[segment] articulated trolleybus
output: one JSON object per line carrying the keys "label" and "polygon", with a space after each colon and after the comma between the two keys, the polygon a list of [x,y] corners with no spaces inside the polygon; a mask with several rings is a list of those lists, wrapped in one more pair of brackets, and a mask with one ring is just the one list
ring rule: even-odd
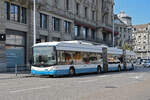
{"label": "articulated trolleybus", "polygon": [[[107,46],[96,45],[92,45],[94,44],[78,41],[63,41],[61,42],[48,42],[35,44],[33,47],[33,57],[34,61],[31,67],[31,73],[34,75],[50,75],[54,76],[67,75],[74,76],[72,75],[83,73],[91,73],[95,72],[100,73],[104,71],[104,64],[103,47],[107,48],[107,54],[106,52],[107,58],[106,57],[107,67],[107,71],[119,71],[124,70],[123,61],[123,50],[115,48],[105,47]],[[128,51],[127,50],[125,55],[126,59],[126,69],[133,69],[134,65],[133,64],[135,55],[134,52]]]}

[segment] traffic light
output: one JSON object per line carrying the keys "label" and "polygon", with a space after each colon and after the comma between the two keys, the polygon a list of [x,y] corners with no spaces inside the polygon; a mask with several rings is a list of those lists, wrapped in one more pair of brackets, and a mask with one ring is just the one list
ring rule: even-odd
{"label": "traffic light", "polygon": [[6,41],[6,34],[0,34],[0,41]]}

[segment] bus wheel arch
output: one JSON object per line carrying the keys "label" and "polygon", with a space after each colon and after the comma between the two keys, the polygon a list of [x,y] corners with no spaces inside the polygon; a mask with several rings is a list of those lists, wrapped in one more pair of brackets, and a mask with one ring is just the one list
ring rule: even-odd
{"label": "bus wheel arch", "polygon": [[69,69],[69,74],[70,76],[74,76],[75,74],[75,70],[74,66],[71,66]]}
{"label": "bus wheel arch", "polygon": [[97,67],[97,72],[98,74],[102,72],[102,68],[99,64]]}

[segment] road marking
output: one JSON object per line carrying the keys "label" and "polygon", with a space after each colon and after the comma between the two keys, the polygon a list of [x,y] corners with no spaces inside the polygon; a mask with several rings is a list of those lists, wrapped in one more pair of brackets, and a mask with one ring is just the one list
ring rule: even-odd
{"label": "road marking", "polygon": [[115,75],[111,74],[113,75],[109,75],[97,76],[100,78],[111,77],[115,78],[124,76],[122,75]]}
{"label": "road marking", "polygon": [[140,75],[138,76],[130,77],[128,78],[139,79],[143,77],[143,75]]}
{"label": "road marking", "polygon": [[[80,83],[85,83],[90,82],[99,81],[100,78],[113,77],[118,77],[118,75],[115,76],[111,75],[102,75],[104,76],[100,76],[94,77],[97,79],[86,80],[82,80],[77,82]],[[120,76],[119,75],[119,77],[120,77]],[[98,77],[99,78],[97,78],[97,77]]]}
{"label": "road marking", "polygon": [[101,78],[110,77],[112,75],[105,75],[101,76],[97,76]]}
{"label": "road marking", "polygon": [[134,76],[136,77],[131,77],[129,78],[139,79],[141,77],[138,76]]}
{"label": "road marking", "polygon": [[21,92],[34,90],[37,90],[49,88],[52,86],[46,86],[42,87],[30,88],[26,89],[14,90],[8,91],[11,93],[16,93]]}
{"label": "road marking", "polygon": [[78,83],[84,83],[91,82],[98,81],[98,79],[94,79],[92,80],[88,80],[78,81]]}
{"label": "road marking", "polygon": [[[90,82],[99,81],[100,78],[113,77],[118,77],[118,75],[115,76],[111,75],[102,75],[104,76],[100,76],[94,77],[97,79],[86,80],[82,80],[77,82],[80,83],[85,83]],[[120,76],[119,75],[119,77],[120,77]],[[98,77],[99,78],[97,78],[97,77]]]}

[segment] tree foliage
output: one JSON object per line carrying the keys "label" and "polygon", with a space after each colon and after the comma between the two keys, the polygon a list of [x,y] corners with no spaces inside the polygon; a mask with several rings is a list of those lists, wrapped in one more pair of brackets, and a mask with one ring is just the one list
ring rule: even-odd
{"label": "tree foliage", "polygon": [[123,44],[122,49],[129,50],[133,50],[132,46],[130,46],[132,45],[128,43],[124,43],[124,46]]}

